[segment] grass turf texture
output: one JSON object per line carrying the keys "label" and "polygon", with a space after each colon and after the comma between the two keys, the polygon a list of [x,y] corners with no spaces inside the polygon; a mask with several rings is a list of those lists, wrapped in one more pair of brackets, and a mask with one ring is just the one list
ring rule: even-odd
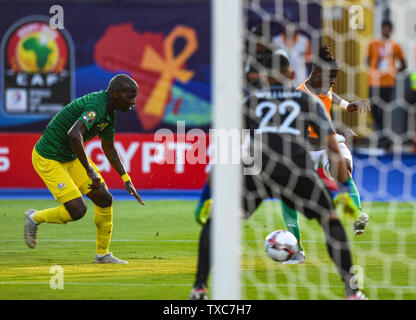
{"label": "grass turf texture", "polygon": [[[39,229],[37,249],[31,250],[23,243],[24,211],[29,208],[41,209],[56,206],[57,202],[42,200],[31,201],[0,200],[0,299],[105,299],[176,300],[187,299],[194,280],[200,226],[192,219],[196,201],[149,201],[144,208],[133,201],[117,201],[114,205],[114,228],[110,249],[116,257],[129,261],[129,265],[99,265],[93,263],[95,252],[95,229],[92,203],[88,201],[88,212],[81,220],[64,225],[42,224]],[[280,204],[275,202],[265,202],[250,220],[243,222],[244,245],[242,265],[243,285],[243,297],[249,299],[343,299],[343,285],[327,252],[322,231],[316,221],[309,221],[300,216],[301,230],[307,257],[306,263],[302,265],[282,265],[271,261],[264,252],[263,240],[270,231],[285,228],[280,213]],[[364,209],[370,216],[370,224],[364,237],[354,237],[350,221],[343,221],[350,239],[354,263],[364,274],[364,292],[372,299],[416,299],[416,213],[414,203],[364,203]],[[64,290],[51,289],[49,283],[53,274],[49,272],[54,265],[62,266],[64,273]]]}

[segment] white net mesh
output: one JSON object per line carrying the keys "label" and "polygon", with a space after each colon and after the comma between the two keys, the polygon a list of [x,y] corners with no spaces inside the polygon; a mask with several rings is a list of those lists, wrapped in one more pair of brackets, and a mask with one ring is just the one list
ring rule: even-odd
{"label": "white net mesh", "polygon": [[[336,125],[351,128],[358,136],[347,138],[348,146],[353,155],[353,177],[361,198],[362,210],[369,215],[370,221],[363,236],[354,236],[352,221],[345,218],[341,219],[348,236],[358,285],[370,299],[416,299],[416,209],[413,201],[416,196],[416,157],[413,152],[413,144],[415,140],[415,112],[416,92],[412,88],[411,74],[416,71],[414,60],[415,52],[415,28],[412,15],[416,14],[416,2],[411,0],[389,1],[254,1],[244,0],[245,42],[255,39],[252,26],[261,26],[261,36],[264,41],[271,40],[276,47],[284,48],[296,73],[295,85],[300,85],[310,74],[310,64],[320,44],[330,45],[332,54],[339,63],[339,71],[333,91],[340,97],[350,102],[366,99],[384,109],[382,130],[377,130],[376,114],[343,111],[336,107],[332,108],[332,120]],[[275,201],[265,201],[251,218],[243,223],[243,258],[242,263],[243,285],[243,299],[338,299],[344,297],[344,286],[334,264],[329,257],[322,230],[316,221],[307,219],[299,213],[301,243],[306,254],[305,263],[290,265],[273,262],[264,251],[264,237],[274,230],[287,229],[282,217],[280,203]],[[369,98],[369,92],[367,55],[371,41],[380,38],[381,22],[388,19],[394,24],[391,39],[401,46],[408,69],[394,75],[396,80],[391,101],[387,103],[373,92]],[[249,46],[247,59],[256,60],[255,50]],[[400,59],[396,59],[396,69],[400,69]],[[383,144],[384,139],[392,142]]]}

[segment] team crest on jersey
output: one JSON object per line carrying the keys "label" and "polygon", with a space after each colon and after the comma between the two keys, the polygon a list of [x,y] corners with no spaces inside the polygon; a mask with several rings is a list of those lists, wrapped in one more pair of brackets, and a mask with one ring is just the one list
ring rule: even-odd
{"label": "team crest on jersey", "polygon": [[65,188],[66,186],[65,182],[61,182],[63,183],[58,184],[58,189],[61,190]]}
{"label": "team crest on jersey", "polygon": [[96,118],[96,113],[92,111],[89,112],[83,116],[83,119],[87,121],[88,125],[89,124]]}

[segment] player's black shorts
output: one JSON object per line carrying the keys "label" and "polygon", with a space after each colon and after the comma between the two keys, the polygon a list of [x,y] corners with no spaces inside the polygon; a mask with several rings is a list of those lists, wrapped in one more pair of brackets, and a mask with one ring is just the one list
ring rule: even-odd
{"label": "player's black shorts", "polygon": [[243,180],[244,184],[243,189],[243,208],[245,218],[249,218],[259,206],[264,199],[273,198],[279,198],[292,208],[302,213],[309,219],[316,218],[321,218],[330,215],[333,210],[333,203],[330,192],[318,174],[313,168],[312,163],[307,152],[303,153],[294,158],[284,157],[276,153],[263,153],[262,156],[261,172],[256,175],[244,175]]}

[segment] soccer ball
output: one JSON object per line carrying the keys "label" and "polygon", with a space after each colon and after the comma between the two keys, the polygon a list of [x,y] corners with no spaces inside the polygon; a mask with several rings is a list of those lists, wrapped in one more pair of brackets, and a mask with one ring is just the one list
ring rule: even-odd
{"label": "soccer ball", "polygon": [[288,260],[296,253],[297,249],[297,240],[295,236],[291,233],[287,231],[283,230],[272,231],[266,238],[265,241],[265,249],[269,257],[273,260],[279,262],[283,262]]}

